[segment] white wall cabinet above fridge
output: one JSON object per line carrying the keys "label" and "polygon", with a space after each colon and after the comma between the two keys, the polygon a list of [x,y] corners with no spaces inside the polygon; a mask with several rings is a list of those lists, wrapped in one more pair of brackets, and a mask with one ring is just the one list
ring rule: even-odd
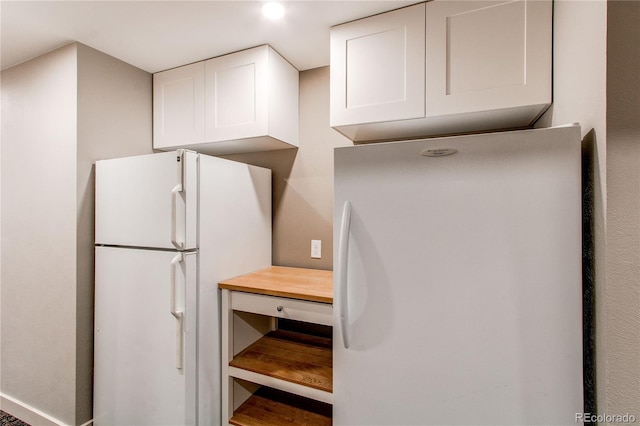
{"label": "white wall cabinet above fridge", "polygon": [[331,126],[355,142],[393,139],[528,127],[548,108],[552,100],[552,0],[453,1],[434,0],[332,27],[331,33]]}
{"label": "white wall cabinet above fridge", "polygon": [[185,148],[208,154],[226,154],[291,148],[298,146],[298,104],[299,76],[297,70],[268,45],[264,45],[154,74],[153,79],[154,149],[169,150]]}

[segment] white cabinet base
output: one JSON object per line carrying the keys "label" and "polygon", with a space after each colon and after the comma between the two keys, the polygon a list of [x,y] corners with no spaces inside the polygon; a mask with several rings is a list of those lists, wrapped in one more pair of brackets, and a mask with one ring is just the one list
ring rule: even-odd
{"label": "white cabinet base", "polygon": [[298,147],[269,136],[258,137],[215,142],[205,142],[186,145],[181,145],[178,147],[210,155],[224,155],[263,151],[268,151],[297,148]]}
{"label": "white cabinet base", "polygon": [[[540,104],[505,109],[425,118],[412,120],[394,121],[335,127],[333,128],[356,143],[388,141],[459,134],[465,134],[489,131],[522,129],[533,123],[548,108],[549,104]],[[532,117],[525,127],[522,123],[522,116]]]}

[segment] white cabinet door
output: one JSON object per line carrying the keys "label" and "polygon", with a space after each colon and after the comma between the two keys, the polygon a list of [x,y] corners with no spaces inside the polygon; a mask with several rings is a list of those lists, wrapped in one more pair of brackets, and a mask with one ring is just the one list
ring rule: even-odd
{"label": "white cabinet door", "polygon": [[331,126],[420,118],[425,116],[425,4],[418,4],[413,6],[333,27],[331,31]]}
{"label": "white cabinet door", "polygon": [[181,249],[188,249],[197,247],[197,203],[198,189],[197,154],[192,152],[179,152],[170,152],[98,161],[96,167],[95,240],[97,244],[138,247]]}
{"label": "white cabinet door", "polygon": [[196,308],[197,292],[196,253],[180,254],[176,252],[105,247],[96,247],[94,395],[94,424],[99,425],[196,425]]}
{"label": "white cabinet door", "polygon": [[206,141],[211,142],[240,139],[268,134],[268,74],[267,70],[269,49],[267,45],[247,50],[211,59],[205,62],[206,122]]}
{"label": "white cabinet door", "polygon": [[153,142],[155,150],[170,147],[177,147],[202,142],[205,134],[204,113],[204,64],[200,62],[154,74],[153,79],[153,115],[154,127]]}
{"label": "white cabinet door", "polygon": [[543,0],[477,1],[453,1],[435,0],[426,4],[427,96],[427,117],[551,103],[551,73],[552,1]]}

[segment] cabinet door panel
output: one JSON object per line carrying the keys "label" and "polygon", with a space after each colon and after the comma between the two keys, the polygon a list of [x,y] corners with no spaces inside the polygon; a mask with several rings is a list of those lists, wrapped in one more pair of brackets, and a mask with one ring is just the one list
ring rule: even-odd
{"label": "cabinet door panel", "polygon": [[215,73],[215,93],[217,97],[215,118],[217,127],[226,127],[256,122],[255,93],[255,63],[249,64],[229,69],[222,69]]}
{"label": "cabinet door panel", "polygon": [[206,140],[212,142],[245,138],[267,134],[268,126],[267,116],[268,78],[268,46],[262,47],[211,59],[205,62],[206,122]]}
{"label": "cabinet door panel", "polygon": [[[405,30],[399,28],[346,41],[347,65],[346,108],[355,108],[390,103],[402,102],[405,98],[405,72],[404,65],[406,52],[402,48],[405,44]],[[368,90],[373,88],[377,90]]]}
{"label": "cabinet door panel", "polygon": [[424,117],[424,74],[425,62],[424,39],[424,3],[334,27],[331,32],[331,126],[416,118]]}
{"label": "cabinet door panel", "polygon": [[427,116],[435,116],[547,103],[551,101],[551,47],[552,1],[517,0],[513,1],[444,1],[436,0],[427,4],[426,17],[427,79]]}
{"label": "cabinet door panel", "polygon": [[170,147],[177,147],[202,142],[204,137],[204,63],[197,63],[154,74],[153,78],[154,128],[154,148],[159,149]]}

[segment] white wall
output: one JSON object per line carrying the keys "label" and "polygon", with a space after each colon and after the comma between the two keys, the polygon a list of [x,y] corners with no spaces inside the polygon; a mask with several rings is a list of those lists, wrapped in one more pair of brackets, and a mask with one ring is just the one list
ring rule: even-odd
{"label": "white wall", "polygon": [[96,159],[151,153],[151,75],[116,59],[80,44],[73,44],[2,72],[2,195],[2,295],[1,390],[3,401],[11,401],[9,409],[21,409],[20,413],[12,413],[32,424],[47,422],[81,425],[92,418],[93,325],[93,248],[94,186],[93,163]]}
{"label": "white wall", "polygon": [[74,46],[68,46],[47,55],[2,72],[2,224],[1,228],[2,248],[2,339],[1,392],[71,424],[75,421],[75,333],[76,195],[74,190],[76,179],[76,51]]}

